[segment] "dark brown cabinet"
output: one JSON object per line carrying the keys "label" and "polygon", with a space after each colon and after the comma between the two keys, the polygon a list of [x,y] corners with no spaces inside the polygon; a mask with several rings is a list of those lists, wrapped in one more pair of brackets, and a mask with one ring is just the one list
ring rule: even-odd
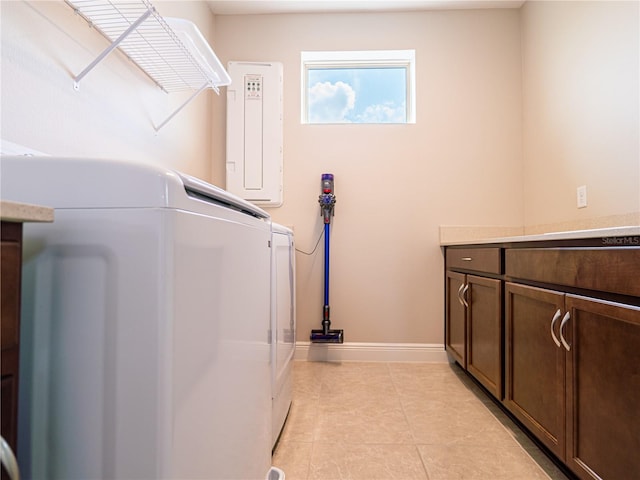
{"label": "dark brown cabinet", "polygon": [[445,342],[447,351],[462,367],[466,369],[466,353],[467,347],[466,334],[466,308],[462,296],[463,291],[466,284],[466,276],[461,273],[454,272],[446,270],[446,316],[446,340]]}
{"label": "dark brown cabinet", "polygon": [[502,399],[502,289],[500,280],[468,275],[467,280],[467,305],[467,370],[490,392],[498,399]]}
{"label": "dark brown cabinet", "polygon": [[[447,250],[446,259],[447,264],[446,279],[446,349],[455,360],[481,383],[498,399],[502,399],[502,280],[483,276],[482,272],[491,275],[501,274],[501,249],[489,248],[477,249],[455,249]],[[464,271],[478,271],[478,274],[465,274]]]}
{"label": "dark brown cabinet", "polygon": [[[1,374],[1,434],[15,453],[16,449],[17,429],[18,383],[19,352],[21,259],[22,251],[22,224],[2,221],[1,228],[0,268],[1,272],[0,285],[1,290],[0,303],[1,318],[0,333],[1,350],[0,354]],[[5,474],[3,469],[3,479]]]}
{"label": "dark brown cabinet", "polygon": [[558,338],[558,332],[564,310],[564,294],[532,287],[507,282],[505,288],[506,305],[505,312],[505,397],[504,402],[507,408],[559,458],[564,460],[565,434],[565,350]]}
{"label": "dark brown cabinet", "polygon": [[567,352],[566,384],[567,428],[566,461],[570,468],[583,479],[640,479],[640,417],[638,408],[640,404],[640,308],[571,295],[566,295],[566,308],[570,315],[564,335],[570,348]]}
{"label": "dark brown cabinet", "polygon": [[[640,248],[594,250],[589,248],[521,249],[506,250],[505,267],[507,277],[518,281],[507,281],[505,287],[505,406],[581,479],[640,479],[640,462],[637,455],[640,450],[640,417],[637,413],[640,402],[640,309],[631,297],[629,304],[597,297],[610,297],[607,293],[637,293],[637,274],[640,270]],[[550,283],[556,279],[557,284],[545,289],[525,283]],[[585,289],[584,294],[570,293],[580,289]],[[600,293],[590,290],[599,287]]]}
{"label": "dark brown cabinet", "polygon": [[445,251],[445,346],[449,355],[472,375],[543,444],[578,477],[585,480],[634,480],[640,477],[640,326],[640,237],[626,237],[618,239],[553,242],[505,243],[483,246],[447,247]]}

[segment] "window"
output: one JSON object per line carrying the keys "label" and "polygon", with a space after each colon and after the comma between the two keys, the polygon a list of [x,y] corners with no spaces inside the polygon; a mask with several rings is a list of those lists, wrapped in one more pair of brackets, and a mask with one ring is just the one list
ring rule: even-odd
{"label": "window", "polygon": [[316,124],[335,123],[415,123],[415,50],[393,50],[391,51],[345,51],[323,52],[302,52],[302,123]]}

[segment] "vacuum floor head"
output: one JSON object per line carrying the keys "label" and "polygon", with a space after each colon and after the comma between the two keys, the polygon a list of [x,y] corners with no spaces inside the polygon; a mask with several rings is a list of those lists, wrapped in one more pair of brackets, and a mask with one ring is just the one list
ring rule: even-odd
{"label": "vacuum floor head", "polygon": [[343,336],[343,330],[330,330],[326,332],[323,330],[311,330],[310,341],[313,343],[338,343],[342,344],[344,339]]}

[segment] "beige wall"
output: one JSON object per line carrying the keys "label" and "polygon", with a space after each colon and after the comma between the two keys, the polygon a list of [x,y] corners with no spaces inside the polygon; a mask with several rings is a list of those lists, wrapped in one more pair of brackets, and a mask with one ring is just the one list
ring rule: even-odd
{"label": "beige wall", "polygon": [[[639,221],[640,197],[638,86],[638,2],[527,2],[521,10],[439,11],[399,14],[211,16],[204,2],[155,1],[161,14],[195,20],[222,60],[271,60],[284,62],[285,206],[270,211],[275,221],[295,227],[299,249],[311,250],[322,229],[317,201],[320,173],[335,173],[337,204],[332,236],[331,300],[333,327],[344,328],[348,342],[443,343],[443,263],[438,241],[438,225],[501,225],[527,228],[614,217],[613,222]],[[165,94],[117,52],[84,78],[78,93],[73,90],[71,76],[84,68],[105,46],[105,41],[62,2],[1,2],[2,66],[0,137],[50,154],[127,158],[174,167],[224,187],[225,179],[225,98],[203,93],[156,135],[153,128],[183,102],[189,94]],[[417,49],[417,123],[413,125],[300,125],[300,50],[399,49]],[[322,307],[322,248],[313,258],[298,254],[298,338],[306,341],[310,329],[320,326]],[[575,207],[575,188],[583,183],[588,187],[589,207],[579,210]]]}
{"label": "beige wall", "polygon": [[[153,126],[160,123],[188,98],[192,92],[165,94],[118,51],[103,61],[82,80],[79,92],[74,91],[72,77],[82,71],[109,43],[93,30],[62,1],[27,2],[3,0],[0,4],[2,45],[1,112],[0,138],[49,154],[60,155],[132,159],[176,168],[205,179],[211,179],[212,146],[210,132],[221,127],[215,124],[211,114],[212,104],[219,100],[211,91],[204,92],[156,134]],[[204,2],[161,2],[154,2],[162,15],[182,17],[195,22],[206,37],[213,37],[214,18]]]}
{"label": "beige wall", "polygon": [[[523,89],[524,215],[525,229],[534,233],[536,225],[571,223],[579,225],[592,218],[613,217],[615,222],[640,224],[640,198],[639,45],[639,1],[613,2],[551,2],[529,1],[521,8],[522,22]],[[586,184],[588,195],[588,208],[577,209],[575,188]]]}
{"label": "beige wall", "polygon": [[[331,238],[331,326],[344,329],[347,342],[443,343],[443,263],[437,230],[440,224],[522,224],[520,28],[518,10],[496,10],[382,14],[306,14],[216,17],[215,47],[222,61],[281,61],[284,66],[284,206],[270,211],[275,221],[295,227],[297,247],[310,252],[322,229],[317,202],[321,172],[334,173],[337,203]],[[300,125],[300,50],[416,49],[417,69],[417,121],[415,125]],[[322,315],[322,277],[323,258],[322,244],[314,257],[297,254],[298,340],[308,340],[311,328],[319,328]],[[224,179],[224,151],[215,151],[214,179]],[[218,125],[224,122],[225,109],[213,109]],[[215,130],[216,145],[224,143],[224,130]]]}

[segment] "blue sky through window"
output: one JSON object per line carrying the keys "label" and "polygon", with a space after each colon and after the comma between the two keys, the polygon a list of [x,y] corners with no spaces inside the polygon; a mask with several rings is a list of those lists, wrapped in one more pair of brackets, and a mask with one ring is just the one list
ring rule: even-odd
{"label": "blue sky through window", "polygon": [[407,123],[406,102],[407,69],[403,67],[388,67],[312,68],[308,68],[308,122],[313,123]]}

